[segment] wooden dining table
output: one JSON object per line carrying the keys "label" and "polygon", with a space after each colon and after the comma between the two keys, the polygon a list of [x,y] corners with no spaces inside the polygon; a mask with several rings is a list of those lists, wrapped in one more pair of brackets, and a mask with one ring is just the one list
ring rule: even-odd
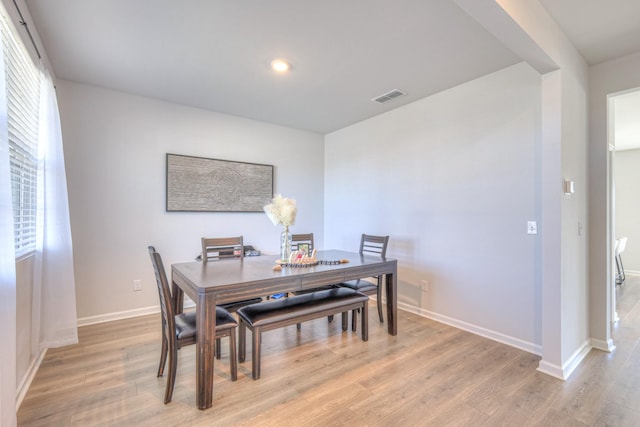
{"label": "wooden dining table", "polygon": [[351,280],[381,275],[385,276],[384,285],[386,294],[387,320],[388,333],[395,336],[397,332],[397,260],[337,250],[325,250],[317,252],[317,259],[324,262],[345,261],[337,264],[321,264],[305,267],[283,267],[280,271],[274,270],[278,256],[245,257],[239,260],[230,259],[217,261],[177,263],[172,265],[172,290],[175,296],[175,313],[182,312],[184,294],[188,295],[196,304],[197,337],[196,348],[196,399],[199,410],[212,407],[214,372],[216,305],[236,301],[281,293],[310,289]]}

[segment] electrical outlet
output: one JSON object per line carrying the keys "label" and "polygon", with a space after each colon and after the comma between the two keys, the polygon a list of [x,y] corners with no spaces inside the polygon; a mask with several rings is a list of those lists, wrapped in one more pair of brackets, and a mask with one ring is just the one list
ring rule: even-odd
{"label": "electrical outlet", "polygon": [[429,282],[426,280],[421,280],[421,290],[424,292],[429,292]]}
{"label": "electrical outlet", "polygon": [[533,235],[537,234],[537,222],[535,221],[528,221],[527,224],[527,233],[529,234],[533,234]]}
{"label": "electrical outlet", "polygon": [[141,280],[137,280],[139,279],[133,281],[133,291],[141,291],[142,289],[142,285]]}

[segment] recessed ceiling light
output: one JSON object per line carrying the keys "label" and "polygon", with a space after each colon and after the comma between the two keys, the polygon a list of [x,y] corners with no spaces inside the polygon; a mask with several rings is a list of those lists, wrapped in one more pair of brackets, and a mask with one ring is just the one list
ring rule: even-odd
{"label": "recessed ceiling light", "polygon": [[270,64],[272,69],[277,72],[280,73],[284,73],[290,70],[291,66],[291,64],[286,61],[282,59],[274,59]]}

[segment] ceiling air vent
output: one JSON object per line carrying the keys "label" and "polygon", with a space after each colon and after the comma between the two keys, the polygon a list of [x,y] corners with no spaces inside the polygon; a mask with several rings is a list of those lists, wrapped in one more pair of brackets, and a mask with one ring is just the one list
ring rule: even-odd
{"label": "ceiling air vent", "polygon": [[405,95],[407,93],[397,89],[395,89],[376,97],[372,99],[372,101],[380,103],[384,103],[386,102]]}

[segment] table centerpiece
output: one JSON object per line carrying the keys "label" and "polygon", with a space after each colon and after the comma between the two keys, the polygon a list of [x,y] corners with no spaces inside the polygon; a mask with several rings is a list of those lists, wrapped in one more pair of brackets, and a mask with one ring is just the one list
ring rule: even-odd
{"label": "table centerpiece", "polygon": [[297,212],[296,201],[293,199],[282,197],[282,194],[278,194],[273,197],[272,202],[264,206],[264,211],[275,226],[280,225],[284,227],[281,234],[280,247],[280,256],[281,260],[287,262],[289,259],[291,252],[291,235],[289,232],[289,227],[294,225]]}

